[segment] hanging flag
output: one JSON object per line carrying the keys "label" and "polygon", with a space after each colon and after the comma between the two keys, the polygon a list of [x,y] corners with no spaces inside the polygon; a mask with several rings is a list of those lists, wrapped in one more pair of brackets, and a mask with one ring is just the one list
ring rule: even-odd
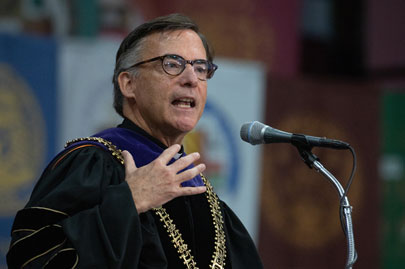
{"label": "hanging flag", "polygon": [[0,268],[6,266],[5,256],[8,250],[12,223],[16,212],[23,207],[28,200],[33,186],[46,164],[54,153],[56,122],[56,44],[54,39],[22,35],[0,34]]}

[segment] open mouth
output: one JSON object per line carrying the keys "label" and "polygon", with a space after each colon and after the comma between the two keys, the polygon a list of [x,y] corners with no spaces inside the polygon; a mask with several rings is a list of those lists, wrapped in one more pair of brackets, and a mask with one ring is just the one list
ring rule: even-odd
{"label": "open mouth", "polygon": [[191,108],[195,107],[195,101],[193,99],[189,98],[181,98],[173,101],[172,104],[177,107],[184,108]]}

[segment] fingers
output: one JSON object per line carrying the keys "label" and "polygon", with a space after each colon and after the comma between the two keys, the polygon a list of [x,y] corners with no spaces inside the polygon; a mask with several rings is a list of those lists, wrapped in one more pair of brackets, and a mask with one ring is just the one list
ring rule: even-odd
{"label": "fingers", "polygon": [[[196,161],[200,158],[200,154],[198,152],[194,152],[177,160],[172,164],[170,166],[171,169],[176,173],[184,169]],[[162,164],[166,166],[179,151],[181,149],[181,145],[175,144],[165,150],[156,160],[162,162],[159,164]],[[205,165],[203,169],[204,171],[205,167]]]}
{"label": "fingers", "polygon": [[187,167],[200,158],[200,154],[197,152],[193,152],[195,153],[192,153],[179,159],[172,164],[171,165],[172,169],[173,169],[177,172],[182,170]]}
{"label": "fingers", "polygon": [[[175,155],[180,150],[181,146],[177,144],[166,149],[155,161],[158,161],[159,165],[154,167],[153,169],[158,169],[155,171],[159,171],[161,169],[169,169],[174,177],[172,178],[173,182],[178,185],[183,182],[189,180],[193,178],[205,170],[206,167],[205,164],[200,164],[186,170],[184,170],[194,162],[200,158],[200,154],[198,152],[192,153],[177,160],[171,165],[167,166],[167,164]],[[128,151],[124,150],[122,154],[124,158],[125,170],[126,175],[129,175],[138,169],[132,156]],[[183,171],[180,174],[179,171]],[[167,178],[166,176],[162,178]]]}
{"label": "fingers", "polygon": [[200,164],[190,169],[188,169],[182,172],[177,175],[177,180],[180,184],[181,183],[188,180],[193,178],[198,175],[204,171],[206,167],[205,164]]}
{"label": "fingers", "polygon": [[180,151],[181,147],[179,144],[175,144],[169,147],[165,150],[163,152],[158,158],[159,159],[165,164],[169,163],[170,160]]}
{"label": "fingers", "polygon": [[125,172],[127,174],[128,174],[136,170],[137,168],[134,160],[132,156],[128,151],[124,150],[123,152],[122,150],[122,154],[124,158]]}
{"label": "fingers", "polygon": [[205,192],[206,191],[206,187],[204,186],[201,186],[197,187],[182,187],[181,190],[181,196],[186,196],[200,194]]}

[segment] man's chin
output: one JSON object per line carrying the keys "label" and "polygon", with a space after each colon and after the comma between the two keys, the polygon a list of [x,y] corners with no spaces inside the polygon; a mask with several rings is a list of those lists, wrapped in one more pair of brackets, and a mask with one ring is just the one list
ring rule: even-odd
{"label": "man's chin", "polygon": [[193,130],[195,127],[197,123],[197,121],[181,121],[183,122],[178,122],[176,125],[176,129],[180,131],[182,133],[187,133]]}

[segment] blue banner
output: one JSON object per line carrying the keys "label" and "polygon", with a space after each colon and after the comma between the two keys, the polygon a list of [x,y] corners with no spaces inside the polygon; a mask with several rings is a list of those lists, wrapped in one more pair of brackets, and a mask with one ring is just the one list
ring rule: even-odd
{"label": "blue banner", "polygon": [[34,184],[39,177],[46,164],[55,153],[57,106],[57,46],[54,39],[42,37],[23,35],[0,34],[0,268],[6,268],[6,261],[5,256],[9,247],[11,226],[16,212],[23,207],[28,200]]}

